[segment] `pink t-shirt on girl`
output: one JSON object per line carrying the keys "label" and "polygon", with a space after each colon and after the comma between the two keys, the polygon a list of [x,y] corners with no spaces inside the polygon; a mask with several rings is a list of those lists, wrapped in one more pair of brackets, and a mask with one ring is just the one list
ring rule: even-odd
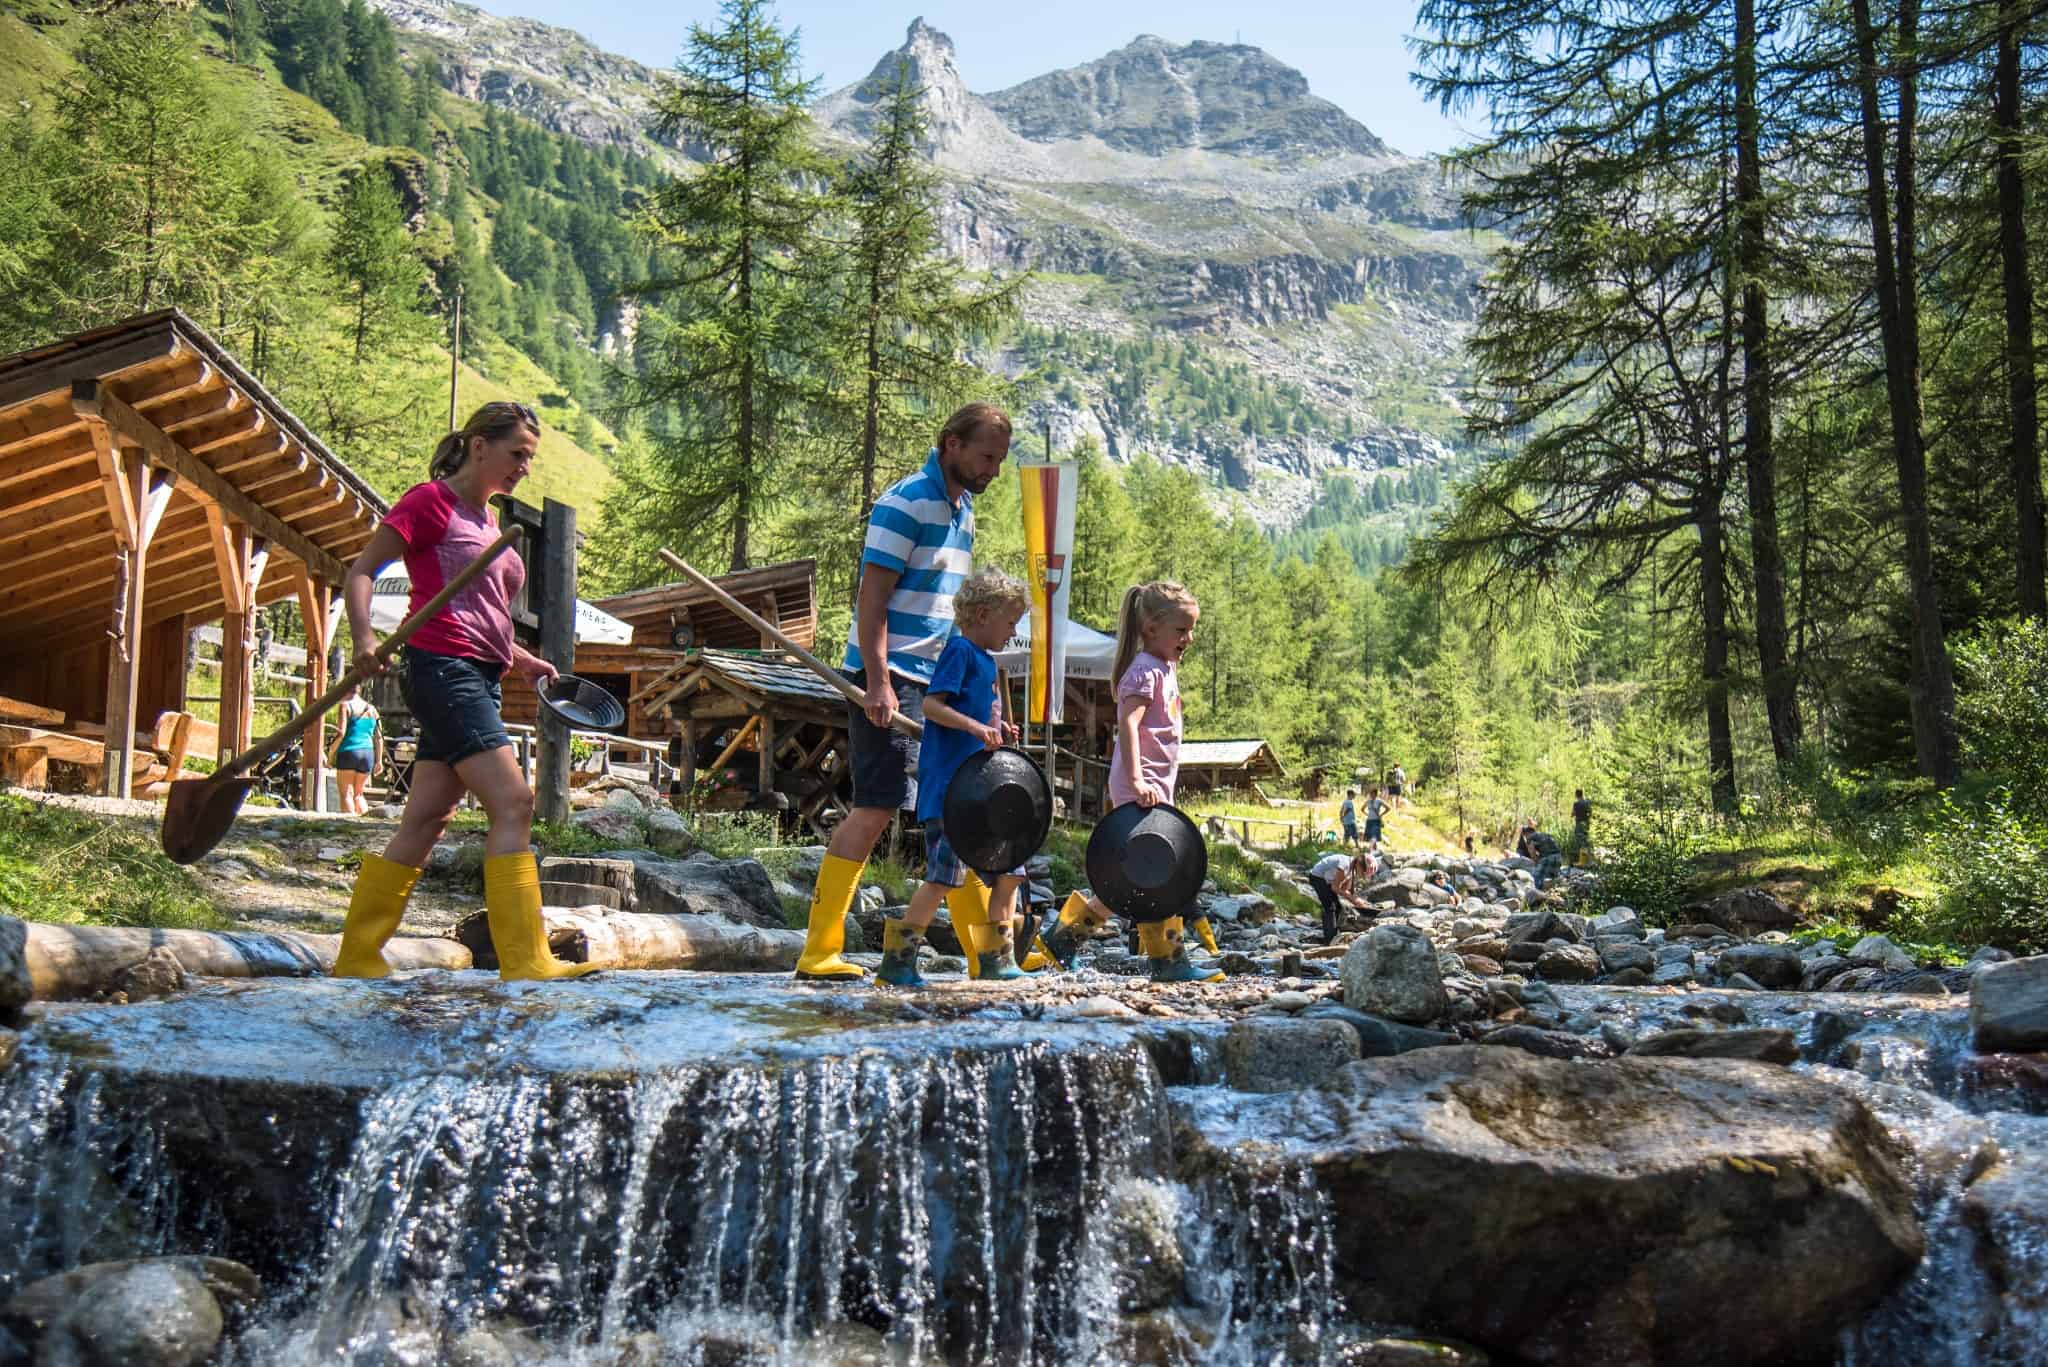
{"label": "pink t-shirt on girl", "polygon": [[[1183,734],[1182,708],[1174,666],[1141,649],[1116,684],[1114,692],[1120,714],[1125,699],[1136,697],[1146,702],[1137,719],[1137,763],[1142,776],[1161,788],[1170,803],[1175,792],[1179,751]],[[1138,796],[1128,777],[1122,755],[1123,733],[1120,724],[1112,751],[1109,790],[1112,807],[1135,801]]]}
{"label": "pink t-shirt on girl", "polygon": [[[435,480],[411,487],[388,512],[382,524],[394,530],[406,544],[403,559],[411,581],[408,615],[418,610],[500,535],[490,510],[466,505],[445,482]],[[507,548],[409,640],[409,644],[431,653],[511,664],[513,643],[509,606],[524,584],[524,567],[515,549]]]}

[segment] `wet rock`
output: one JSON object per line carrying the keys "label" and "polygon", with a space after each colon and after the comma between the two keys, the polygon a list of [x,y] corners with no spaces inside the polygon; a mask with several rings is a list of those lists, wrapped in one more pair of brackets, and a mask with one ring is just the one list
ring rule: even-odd
{"label": "wet rock", "polygon": [[130,1262],[86,1281],[57,1317],[47,1325],[38,1348],[38,1363],[67,1367],[190,1367],[212,1358],[225,1328],[221,1307],[204,1280],[185,1260],[166,1259]]}
{"label": "wet rock", "polygon": [[1735,1025],[1746,1024],[1749,1018],[1747,1011],[1738,1004],[1715,997],[1702,997],[1685,1003],[1680,1009],[1682,1015],[1712,1020],[1725,1025]]}
{"label": "wet rock", "polygon": [[1359,1035],[1344,1021],[1324,1019],[1270,1019],[1245,1020],[1231,1026],[1224,1036],[1220,1050],[1228,1086],[1244,1092],[1277,1092],[1318,1085],[1336,1070],[1360,1057]]}
{"label": "wet rock", "polygon": [[1345,1345],[1329,1359],[1339,1367],[1489,1367],[1490,1356],[1477,1346],[1439,1338],[1417,1336],[1384,1336]]}
{"label": "wet rock", "polygon": [[[1183,1169],[1265,1169],[1277,1144],[1305,1154],[1333,1208],[1335,1291],[1363,1321],[1428,1325],[1507,1359],[1591,1367],[1706,1367],[1834,1359],[1836,1336],[1916,1263],[1924,1249],[1903,1162],[1887,1127],[1846,1089],[1792,1070],[1736,1061],[1676,1059],[1550,1060],[1516,1049],[1463,1046],[1349,1064],[1320,1090],[1237,1104],[1224,1134],[1256,1133],[1258,1138],[1210,1148],[1195,1128]],[[1416,1239],[1420,1228],[1461,1229],[1458,1239]]]}
{"label": "wet rock", "polygon": [[1819,1011],[1813,1016],[1804,1055],[1813,1062],[1828,1062],[1836,1050],[1856,1032],[1859,1023],[1836,1011]]}
{"label": "wet rock", "polygon": [[1949,988],[1942,978],[1934,973],[1922,971],[1903,975],[1896,981],[1886,985],[1886,991],[1908,995],[1949,996]]}
{"label": "wet rock", "polygon": [[1651,972],[1650,979],[1653,986],[1681,986],[1692,982],[1696,976],[1691,957],[1683,959],[1660,961]]}
{"label": "wet rock", "polygon": [[1995,946],[1987,946],[1978,949],[1970,958],[1964,966],[1974,972],[1991,964],[2011,961],[2015,957],[2011,952]]}
{"label": "wet rock", "polygon": [[1124,1317],[1117,1328],[1113,1352],[1108,1359],[1134,1367],[1193,1367],[1208,1360],[1215,1333],[1208,1325],[1175,1307],[1151,1310]]}
{"label": "wet rock", "polygon": [[451,1338],[446,1348],[445,1367],[523,1367],[544,1357],[541,1348],[517,1325],[474,1325]]}
{"label": "wet rock", "polygon": [[1515,1048],[1548,1059],[1587,1059],[1608,1057],[1610,1050],[1604,1041],[1583,1037],[1567,1031],[1545,1029],[1525,1024],[1512,1024],[1492,1031],[1480,1039],[1479,1044]]}
{"label": "wet rock", "polygon": [[1504,933],[1510,944],[1542,944],[1555,939],[1575,943],[1581,938],[1575,928],[1562,916],[1552,911],[1536,911],[1511,915],[1506,922]]}
{"label": "wet rock", "polygon": [[1484,957],[1498,962],[1506,958],[1509,947],[1507,940],[1496,935],[1483,935],[1460,940],[1455,947],[1461,955]]}
{"label": "wet rock", "polygon": [[1884,976],[1884,970],[1874,967],[1851,967],[1850,969],[1834,977],[1826,983],[1824,990],[1831,992],[1850,992],[1874,990]]}
{"label": "wet rock", "polygon": [[1262,965],[1252,955],[1237,951],[1227,951],[1216,958],[1215,962],[1218,969],[1230,976],[1259,976],[1263,971]]}
{"label": "wet rock", "polygon": [[1992,965],[1977,973],[1972,981],[1970,1014],[1974,1045],[1977,1050],[2023,1052],[2048,1049],[2048,955],[2030,957]]}
{"label": "wet rock", "polygon": [[1796,949],[1788,945],[1752,943],[1736,945],[1722,952],[1715,961],[1715,972],[1727,978],[1742,973],[1766,988],[1793,988],[1800,983],[1805,967]]}
{"label": "wet rock", "polygon": [[114,980],[113,990],[123,995],[130,1002],[169,996],[185,990],[187,986],[187,975],[175,953],[166,946],[158,945],[150,950],[143,958],[127,968]]}
{"label": "wet rock", "polygon": [[1631,968],[1647,973],[1656,966],[1656,955],[1649,947],[1637,941],[1623,939],[1602,941],[1598,953],[1600,970],[1609,973],[1617,973]]}
{"label": "wet rock", "polygon": [[1180,1298],[1187,1269],[1185,1255],[1178,1237],[1180,1206],[1178,1189],[1155,1179],[1125,1178],[1114,1182],[1107,1195],[1108,1240],[1111,1264],[1118,1269],[1117,1288],[1119,1308],[1128,1313],[1156,1309],[1172,1304]]}
{"label": "wet rock", "polygon": [[1721,985],[1726,988],[1733,990],[1748,991],[1762,991],[1766,990],[1763,984],[1746,974],[1738,972],[1724,978]]}
{"label": "wet rock", "polygon": [[1650,985],[1650,974],[1641,968],[1631,967],[1609,975],[1606,980],[1609,985],[1628,987]]}
{"label": "wet rock", "polygon": [[4,1072],[11,1063],[17,1050],[20,1037],[18,1033],[11,1029],[0,1027],[0,1072]]}
{"label": "wet rock", "polygon": [[1435,1047],[1457,1043],[1457,1036],[1446,1032],[1427,1029],[1388,1020],[1333,1002],[1325,1001],[1312,1006],[1302,1013],[1303,1019],[1322,1019],[1339,1020],[1351,1026],[1358,1037],[1359,1055],[1366,1058],[1390,1056],[1414,1049]]}
{"label": "wet rock", "polygon": [[1791,1064],[1799,1059],[1799,1050],[1791,1031],[1780,1029],[1743,1029],[1718,1031],[1682,1029],[1667,1031],[1637,1041],[1627,1050],[1632,1056],[1740,1059],[1777,1064]]}
{"label": "wet rock", "polygon": [[1212,898],[1206,905],[1212,919],[1256,927],[1270,923],[1278,917],[1278,909],[1270,899],[1258,894],[1248,894],[1240,896]]}
{"label": "wet rock", "polygon": [[1620,937],[1641,940],[1646,936],[1647,930],[1638,913],[1632,908],[1625,906],[1615,906],[1589,921],[1589,930],[1594,937]]}
{"label": "wet rock", "polygon": [[1085,1019],[1134,1019],[1139,1014],[1136,1010],[1115,998],[1104,995],[1099,995],[1084,999],[1076,1004],[1075,1009],[1077,1015]]}
{"label": "wet rock", "polygon": [[1479,977],[1492,977],[1501,975],[1504,971],[1502,964],[1496,960],[1475,954],[1466,954],[1461,956],[1462,963],[1469,972]]}
{"label": "wet rock", "polygon": [[1546,947],[1536,962],[1536,970],[1544,978],[1555,981],[1589,981],[1601,972],[1601,957],[1592,947],[1581,944],[1551,944]]}
{"label": "wet rock", "polygon": [[0,1318],[30,1338],[40,1337],[67,1314],[93,1287],[103,1281],[145,1267],[172,1267],[192,1278],[215,1303],[234,1309],[251,1309],[261,1297],[262,1285],[254,1272],[239,1262],[208,1256],[174,1256],[154,1259],[116,1260],[87,1264],[31,1282],[0,1306]]}
{"label": "wet rock", "polygon": [[0,1025],[18,1024],[22,1017],[21,1010],[32,997],[32,984],[26,960],[27,933],[25,923],[12,916],[0,916]]}
{"label": "wet rock", "polygon": [[666,805],[658,805],[648,812],[645,821],[648,842],[655,851],[674,857],[686,856],[696,851],[697,843],[693,833],[680,815]]}
{"label": "wet rock", "polygon": [[1351,945],[1340,967],[1344,1004],[1356,1010],[1411,1024],[1424,1024],[1440,1017],[1448,1004],[1436,952],[1428,936],[1409,924],[1376,924]]}
{"label": "wet rock", "polygon": [[721,860],[701,854],[685,860],[668,859],[643,850],[608,851],[604,858],[629,861],[633,866],[636,896],[641,912],[659,914],[719,914],[741,923],[776,929],[787,928],[787,921],[769,875],[759,861],[751,858]]}
{"label": "wet rock", "polygon": [[1874,934],[1862,937],[1849,951],[1849,957],[1854,960],[1866,960],[1890,971],[1909,972],[1919,968],[1918,962],[1884,935]]}
{"label": "wet rock", "polygon": [[[1296,990],[1287,990],[1273,993],[1268,999],[1267,1004],[1274,1009],[1290,1013],[1296,1013],[1304,1010],[1312,1004],[1314,999],[1310,997],[1308,993]],[[1297,973],[1285,976],[1298,976],[1299,964],[1296,964]]]}
{"label": "wet rock", "polygon": [[1827,954],[1820,957],[1807,960],[1803,969],[1800,985],[1801,989],[1807,991],[1823,990],[1830,981],[1855,967],[1850,960],[1838,954]]}

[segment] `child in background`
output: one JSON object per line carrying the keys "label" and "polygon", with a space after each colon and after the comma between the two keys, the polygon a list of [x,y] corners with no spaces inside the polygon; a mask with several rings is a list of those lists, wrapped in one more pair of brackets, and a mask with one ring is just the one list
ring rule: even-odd
{"label": "child in background", "polygon": [[1356,790],[1347,790],[1345,799],[1340,810],[1340,818],[1343,830],[1344,840],[1347,846],[1354,846],[1358,843],[1359,837],[1355,804]]}
{"label": "child in background", "polygon": [[[1183,726],[1176,668],[1191,642],[1200,612],[1192,593],[1176,582],[1157,581],[1128,589],[1119,618],[1119,637],[1114,669],[1118,719],[1110,766],[1109,792],[1113,808],[1133,801],[1145,807],[1173,801]],[[1150,959],[1153,982],[1215,981],[1222,972],[1192,964],[1186,951],[1182,916],[1137,923],[1142,952]],[[1047,957],[1067,967],[1080,942],[1108,920],[1111,913],[1097,899],[1071,894],[1042,942]],[[1196,917],[1192,927],[1211,954],[1219,950],[1206,918]]]}
{"label": "child in background", "polygon": [[1371,850],[1377,854],[1383,837],[1383,818],[1388,804],[1381,800],[1379,788],[1374,787],[1370,792],[1365,811],[1364,839]]}
{"label": "child in background", "polygon": [[[923,822],[928,865],[903,918],[884,923],[884,956],[876,978],[894,986],[924,986],[916,967],[917,954],[940,901],[962,887],[978,900],[984,895],[978,877],[959,862],[943,831],[943,809],[947,788],[961,764],[977,750],[997,748],[1016,731],[1002,720],[993,652],[1007,642],[1029,605],[1023,583],[999,570],[987,567],[964,581],[954,602],[955,629],[938,658],[921,706],[926,729],[920,745],[916,813]],[[1027,976],[1014,962],[1009,922],[1026,872],[1021,867],[997,878],[984,924],[975,925],[956,917],[955,930],[979,978],[1003,980]]]}

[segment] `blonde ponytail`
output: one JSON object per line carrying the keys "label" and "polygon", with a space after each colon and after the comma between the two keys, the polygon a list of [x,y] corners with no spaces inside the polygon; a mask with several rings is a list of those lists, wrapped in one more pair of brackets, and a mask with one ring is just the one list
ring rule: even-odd
{"label": "blonde ponytail", "polygon": [[1133,586],[1127,590],[1119,613],[1117,647],[1111,674],[1112,686],[1121,679],[1142,646],[1142,628],[1175,610],[1191,610],[1197,607],[1195,596],[1178,582],[1163,580]]}

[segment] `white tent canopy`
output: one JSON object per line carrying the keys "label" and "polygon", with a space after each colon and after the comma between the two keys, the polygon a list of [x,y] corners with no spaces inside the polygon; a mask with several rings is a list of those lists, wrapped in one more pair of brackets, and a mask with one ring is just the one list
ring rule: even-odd
{"label": "white tent canopy", "polygon": [[[1068,678],[1107,680],[1114,662],[1116,639],[1070,619],[1066,627],[1066,669]],[[1030,662],[1031,618],[1028,614],[1019,621],[1016,633],[996,656],[998,668],[1020,677],[1028,672]]]}
{"label": "white tent canopy", "polygon": [[[398,626],[407,614],[411,585],[403,563],[392,564],[375,582],[371,602],[371,626],[379,632],[389,632]],[[631,625],[579,599],[576,605],[575,641],[580,644],[630,644],[633,630]]]}

